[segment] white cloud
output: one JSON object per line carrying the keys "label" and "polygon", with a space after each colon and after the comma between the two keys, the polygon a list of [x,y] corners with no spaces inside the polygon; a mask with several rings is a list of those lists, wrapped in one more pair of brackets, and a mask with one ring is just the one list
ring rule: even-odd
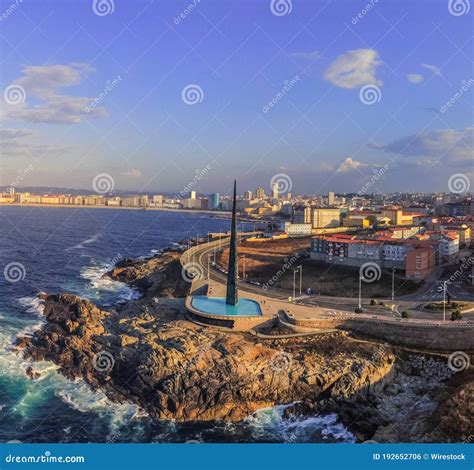
{"label": "white cloud", "polygon": [[422,75],[418,74],[407,74],[407,76],[406,76],[408,81],[415,84],[422,82],[424,79]]}
{"label": "white cloud", "polygon": [[434,75],[441,76],[441,69],[436,66],[430,64],[422,63],[421,66],[431,71]]}
{"label": "white cloud", "polygon": [[[66,96],[58,94],[61,89],[79,84],[86,73],[90,72],[90,67],[85,64],[73,64],[69,65],[27,66],[22,70],[23,76],[13,81],[11,85],[21,86],[25,90],[26,102],[3,106],[2,118],[22,120],[27,122],[50,123],[78,123],[86,116],[93,118],[105,117],[107,113],[104,107],[96,107],[88,109],[94,98]],[[38,100],[39,104],[32,105],[28,103],[33,98]]]}
{"label": "white cloud", "polygon": [[139,169],[133,168],[123,173],[124,176],[127,176],[137,178],[142,177],[142,173]]}
{"label": "white cloud", "polygon": [[72,147],[68,146],[55,144],[51,145],[32,141],[32,137],[37,136],[37,132],[31,129],[23,128],[2,128],[0,131],[0,143],[2,150],[2,158],[24,158],[22,157],[31,158],[39,158],[51,156],[57,156],[62,155],[71,150]]}
{"label": "white cloud", "polygon": [[363,168],[368,166],[368,165],[359,161],[352,159],[352,157],[347,157],[344,161],[340,163],[336,171],[338,173],[347,173],[347,172]]}
{"label": "white cloud", "polygon": [[324,74],[324,78],[340,88],[354,88],[369,84],[382,86],[383,82],[379,80],[375,77],[376,69],[382,63],[378,59],[378,52],[372,49],[359,49],[355,50],[351,50],[346,53],[339,56],[330,64]]}
{"label": "white cloud", "polygon": [[474,127],[459,130],[453,129],[447,129],[425,132],[405,137],[391,143],[383,145],[377,145],[371,144],[370,147],[377,148],[389,153],[404,157],[413,157],[417,159],[418,163],[441,160],[453,164],[472,166],[474,159],[474,149],[473,145],[474,137]]}

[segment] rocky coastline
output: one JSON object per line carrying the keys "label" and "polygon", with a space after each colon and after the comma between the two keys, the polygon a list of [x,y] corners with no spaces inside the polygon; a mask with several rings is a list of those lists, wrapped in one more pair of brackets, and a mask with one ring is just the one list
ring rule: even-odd
{"label": "rocky coastline", "polygon": [[[188,320],[183,299],[190,286],[182,277],[178,251],[168,250],[158,256],[139,261],[123,260],[106,275],[140,290],[142,296],[110,311],[102,310],[91,302],[71,294],[39,294],[44,306],[45,325],[32,335],[17,338],[18,352],[31,361],[51,361],[71,380],[82,379],[93,389],[102,389],[113,402],[133,402],[155,419],[183,421],[242,420],[260,408],[292,403],[284,412],[288,419],[336,412],[341,420],[360,442],[371,440],[379,442],[460,442],[473,438],[474,378],[469,370],[454,375],[443,359],[420,355],[411,355],[388,346],[352,338],[342,331],[312,337],[262,340],[248,334],[229,333],[199,326]],[[33,364],[27,372],[32,381],[38,377]]]}

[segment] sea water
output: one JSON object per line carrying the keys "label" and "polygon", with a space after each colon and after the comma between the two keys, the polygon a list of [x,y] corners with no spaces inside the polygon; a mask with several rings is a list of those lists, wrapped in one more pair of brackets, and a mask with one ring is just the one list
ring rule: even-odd
{"label": "sea water", "polygon": [[[40,303],[36,295],[41,291],[51,293],[70,292],[91,300],[103,308],[109,308],[121,301],[140,295],[128,286],[102,277],[119,259],[149,256],[181,240],[229,229],[229,221],[210,217],[206,214],[134,210],[26,207],[0,207],[0,442],[14,441],[29,442],[297,442],[351,442],[355,439],[338,421],[336,415],[318,416],[289,421],[283,417],[284,406],[261,410],[240,423],[215,422],[197,423],[178,423],[171,421],[153,421],[134,404],[113,404],[100,392],[94,392],[80,380],[73,382],[59,374],[55,365],[49,362],[35,363],[33,368],[42,374],[38,380],[30,380],[24,372],[29,364],[13,351],[13,341],[17,335],[35,331],[43,321]],[[12,263],[22,266],[24,277],[16,282],[8,282],[2,272]]]}

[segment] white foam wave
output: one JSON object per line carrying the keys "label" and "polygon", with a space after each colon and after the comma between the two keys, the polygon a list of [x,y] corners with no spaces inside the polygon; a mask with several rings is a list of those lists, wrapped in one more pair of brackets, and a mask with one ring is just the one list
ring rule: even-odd
{"label": "white foam wave", "polygon": [[69,252],[73,250],[77,250],[84,249],[87,245],[95,242],[99,240],[103,234],[103,232],[98,232],[98,233],[74,246],[70,247],[64,251]]}
{"label": "white foam wave", "polygon": [[119,300],[134,300],[140,298],[140,293],[136,290],[121,282],[112,279],[103,275],[111,269],[111,265],[105,265],[84,267],[81,272],[81,277],[89,281],[92,289],[100,290],[110,292],[117,294]]}
{"label": "white foam wave", "polygon": [[29,296],[18,299],[19,304],[24,308],[25,308],[26,312],[42,316],[44,311],[44,302],[37,296]]}
{"label": "white foam wave", "polygon": [[280,405],[273,407],[259,410],[245,420],[245,422],[251,429],[253,434],[259,439],[278,440],[290,443],[318,441],[321,435],[323,439],[334,440],[342,442],[351,443],[356,441],[355,437],[344,426],[339,420],[336,413],[292,419],[284,418],[283,413],[286,408],[292,405]]}

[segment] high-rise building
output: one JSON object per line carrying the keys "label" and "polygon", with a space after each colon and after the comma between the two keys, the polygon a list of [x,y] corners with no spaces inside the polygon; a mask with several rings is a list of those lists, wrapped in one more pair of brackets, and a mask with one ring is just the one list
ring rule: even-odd
{"label": "high-rise building", "polygon": [[253,198],[253,194],[252,191],[248,190],[244,192],[244,199],[249,200],[250,200]]}
{"label": "high-rise building", "polygon": [[328,205],[334,205],[335,201],[335,193],[333,192],[328,192]]}
{"label": "high-rise building", "polygon": [[256,190],[256,198],[259,199],[265,199],[265,193],[264,188],[260,187],[259,186]]}
{"label": "high-rise building", "polygon": [[210,205],[210,209],[212,209],[214,210],[219,208],[220,202],[220,195],[219,193],[216,193],[212,194],[210,199],[209,201]]}
{"label": "high-rise building", "polygon": [[278,199],[279,193],[279,186],[277,182],[274,182],[272,186],[272,194],[274,199]]}
{"label": "high-rise building", "polygon": [[190,199],[196,199],[196,191],[190,191],[189,196]]}

